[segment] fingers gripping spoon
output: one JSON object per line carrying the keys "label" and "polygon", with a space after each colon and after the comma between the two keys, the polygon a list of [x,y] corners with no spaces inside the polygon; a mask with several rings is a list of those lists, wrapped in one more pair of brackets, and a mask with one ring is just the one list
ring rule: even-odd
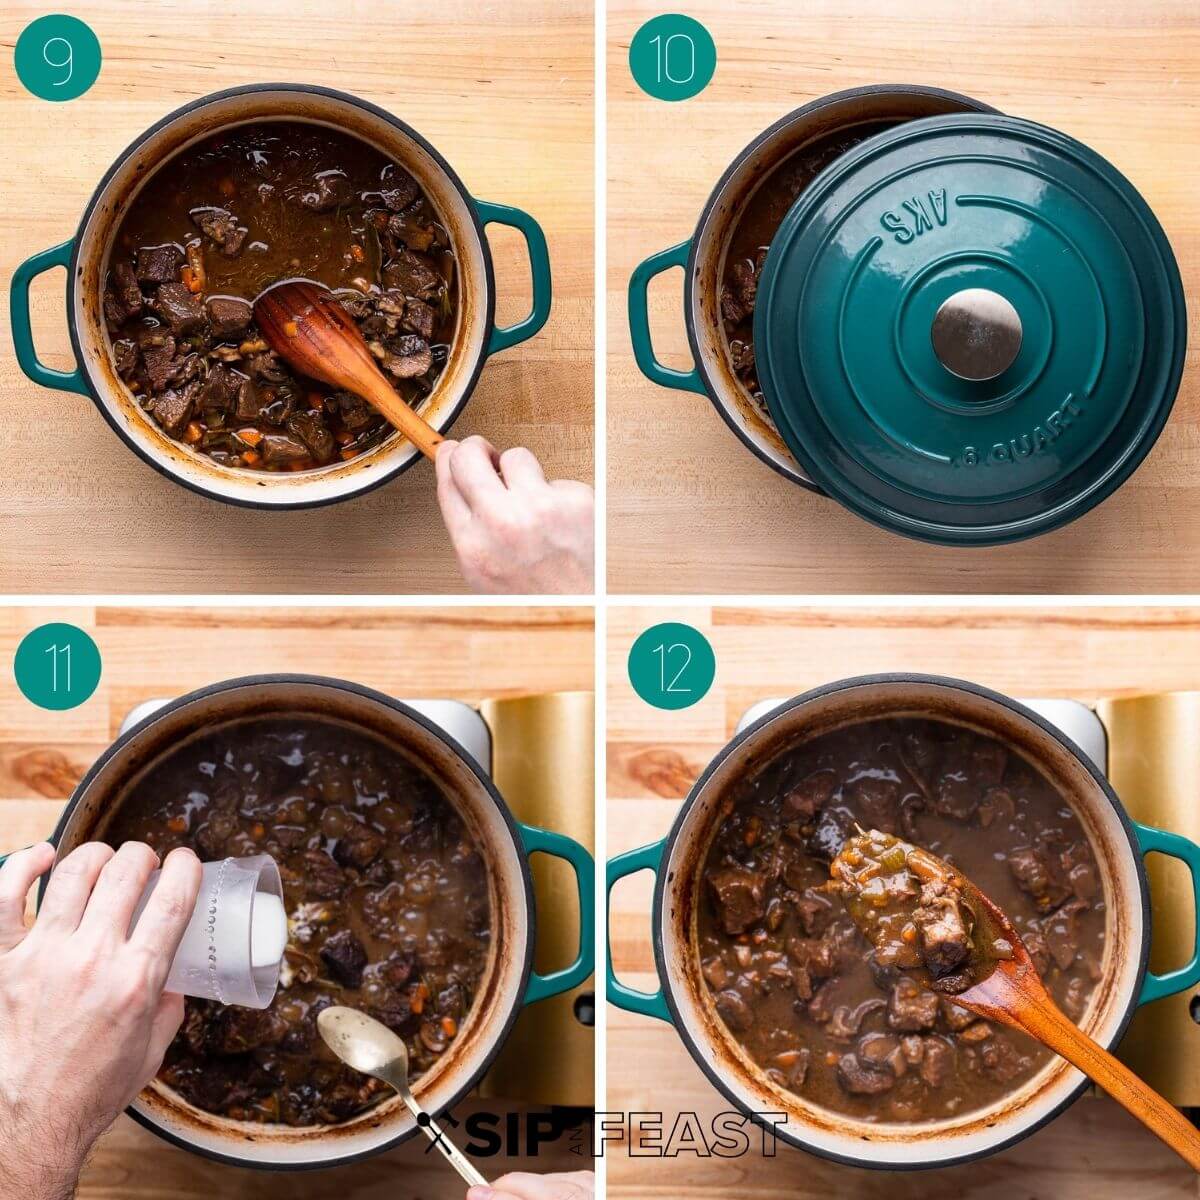
{"label": "fingers gripping spoon", "polygon": [[468,1184],[487,1186],[488,1182],[474,1167],[456,1146],[452,1144],[431,1116],[423,1111],[411,1091],[408,1081],[408,1054],[404,1041],[382,1023],[362,1013],[344,1006],[330,1006],[318,1014],[317,1023],[322,1038],[336,1056],[353,1069],[387,1083],[398,1093],[427,1136],[449,1161]]}

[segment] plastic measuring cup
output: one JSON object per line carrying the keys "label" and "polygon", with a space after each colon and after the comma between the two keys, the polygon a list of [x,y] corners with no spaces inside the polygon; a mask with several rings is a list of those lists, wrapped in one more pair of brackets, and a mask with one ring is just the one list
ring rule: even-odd
{"label": "plastic measuring cup", "polygon": [[[202,879],[197,902],[168,975],[165,990],[255,1009],[265,1009],[272,1001],[277,987],[288,932],[279,870],[271,855],[259,855],[240,859],[230,858],[202,864]],[[157,871],[151,877],[134,914],[131,928],[135,926],[162,873]]]}

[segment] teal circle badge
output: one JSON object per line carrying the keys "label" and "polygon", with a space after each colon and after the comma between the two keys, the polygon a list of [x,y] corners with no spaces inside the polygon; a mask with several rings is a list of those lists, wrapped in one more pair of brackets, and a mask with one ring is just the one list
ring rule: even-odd
{"label": "teal circle badge", "polygon": [[643,91],[657,99],[671,102],[685,100],[696,95],[706,87],[715,73],[717,57],[715,43],[705,26],[691,17],[678,14],[663,14],[644,23],[631,41],[628,63],[634,80]]}
{"label": "teal circle badge", "polygon": [[14,674],[18,687],[30,702],[44,709],[61,711],[74,708],[89,699],[98,685],[101,675],[101,656],[95,641],[82,629],[68,623],[49,623],[34,629],[22,639],[14,658]]}
{"label": "teal circle badge", "polygon": [[668,710],[683,709],[696,703],[708,692],[715,678],[716,661],[712,646],[700,631],[686,624],[669,622],[650,627],[635,640],[628,657],[628,673],[631,684],[640,698],[655,707]]}
{"label": "teal circle badge", "polygon": [[34,95],[44,100],[61,102],[77,98],[90,89],[100,73],[102,55],[99,40],[87,24],[75,17],[62,14],[51,14],[36,19],[24,28],[17,40],[14,56],[15,70],[23,86]]}

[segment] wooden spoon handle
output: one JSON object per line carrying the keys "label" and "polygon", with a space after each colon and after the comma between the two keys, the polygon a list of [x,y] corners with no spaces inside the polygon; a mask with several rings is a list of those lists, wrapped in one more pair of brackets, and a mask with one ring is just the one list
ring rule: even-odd
{"label": "wooden spoon handle", "polygon": [[400,398],[371,359],[344,363],[345,383],[374,406],[430,460],[435,460],[437,448],[445,439]]}
{"label": "wooden spoon handle", "polygon": [[1086,1074],[1188,1162],[1194,1170],[1200,1172],[1200,1133],[1184,1116],[1131,1071],[1074,1025],[1046,995],[1043,1003],[1022,1005],[1019,1025]]}

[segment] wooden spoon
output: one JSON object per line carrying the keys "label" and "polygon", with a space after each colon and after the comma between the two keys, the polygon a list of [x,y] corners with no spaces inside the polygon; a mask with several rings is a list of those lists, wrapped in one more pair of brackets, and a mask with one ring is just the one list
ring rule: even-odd
{"label": "wooden spoon", "polygon": [[354,320],[330,292],[307,281],[293,280],[274,285],[259,295],[253,304],[254,319],[267,343],[295,369],[332,387],[353,392],[372,404],[431,461],[444,438],[400,398],[379,368]]}
{"label": "wooden spoon", "polygon": [[[1010,919],[961,872],[932,853],[873,831],[849,842],[877,847],[884,841],[906,847],[906,866],[921,882],[944,881],[957,890],[978,924],[974,943],[1003,946],[1002,956],[970,959],[977,982],[948,998],[984,1018],[1018,1029],[1039,1041],[1082,1071],[1189,1163],[1194,1170],[1200,1171],[1200,1132],[1176,1109],[1066,1017],[1048,994],[1028,953]],[[847,905],[848,910],[872,942],[894,935],[896,926],[871,921],[870,906]],[[838,870],[835,859],[834,876],[844,881],[839,889],[845,897],[850,872]]]}

